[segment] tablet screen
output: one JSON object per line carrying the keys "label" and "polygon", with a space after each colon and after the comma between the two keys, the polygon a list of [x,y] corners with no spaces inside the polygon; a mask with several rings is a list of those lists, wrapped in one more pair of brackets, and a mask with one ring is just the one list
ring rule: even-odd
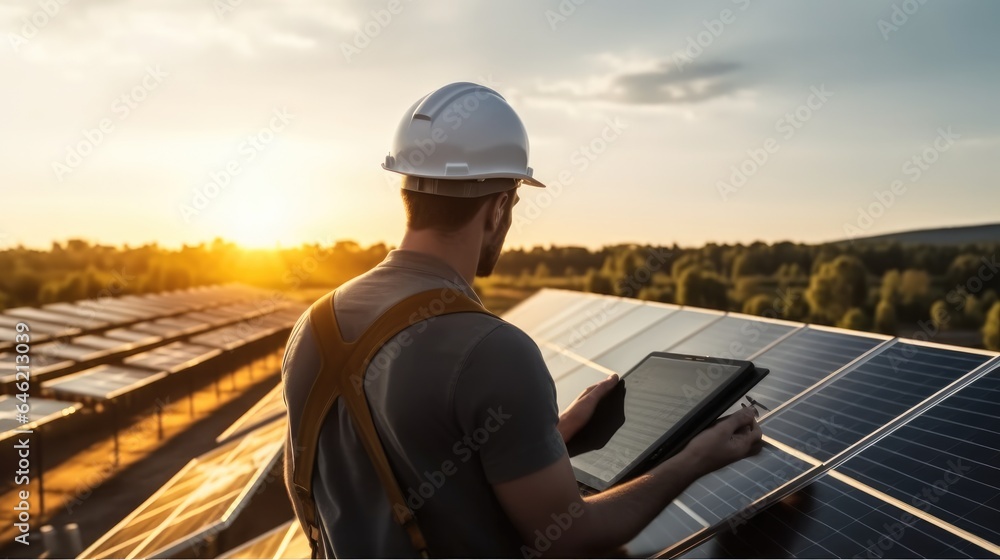
{"label": "tablet screen", "polygon": [[579,480],[597,489],[603,489],[614,483],[676,431],[692,413],[736,376],[744,367],[739,364],[726,364],[653,356],[648,357],[624,376],[622,382],[602,400],[585,430],[573,438],[568,446],[572,464],[576,470]]}

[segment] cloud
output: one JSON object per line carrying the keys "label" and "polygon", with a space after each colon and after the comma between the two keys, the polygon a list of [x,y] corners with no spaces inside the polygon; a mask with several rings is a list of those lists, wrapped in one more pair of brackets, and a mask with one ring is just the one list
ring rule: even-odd
{"label": "cloud", "polygon": [[565,80],[538,84],[536,95],[550,101],[597,102],[636,106],[656,106],[695,103],[737,92],[745,86],[741,72],[743,65],[735,62],[723,61],[694,62],[685,66],[680,66],[669,60],[626,60],[607,54],[597,57],[604,65],[613,66],[612,70],[596,74],[580,80]]}

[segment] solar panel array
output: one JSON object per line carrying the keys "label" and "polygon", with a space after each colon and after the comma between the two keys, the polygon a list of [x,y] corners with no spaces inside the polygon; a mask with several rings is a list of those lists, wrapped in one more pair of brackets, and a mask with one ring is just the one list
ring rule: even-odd
{"label": "solar panel array", "polygon": [[85,558],[169,557],[188,548],[194,543],[222,530],[236,518],[261,486],[266,483],[266,475],[276,464],[281,454],[282,438],[287,428],[284,419],[279,419],[220,446],[190,462],[143,504],[81,554]]}
{"label": "solar panel array", "polygon": [[987,557],[1000,555],[1000,468],[1000,417],[995,408],[1000,399],[1000,359],[993,353],[817,326],[559,290],[543,290],[511,310],[505,318],[527,332],[538,344],[555,381],[560,408],[567,406],[581,390],[613,373],[625,373],[653,350],[753,360],[772,372],[749,394],[766,409],[761,419],[766,441],[761,453],[701,478],[668,506],[627,548],[635,556],[687,554],[692,557],[747,556],[776,557]]}
{"label": "solar panel array", "polygon": [[[995,354],[824,327],[560,290],[543,290],[504,316],[536,339],[553,376],[562,408],[587,386],[614,372],[624,373],[652,351],[691,352],[753,361],[772,373],[749,394],[770,410],[761,417],[766,437],[763,452],[701,478],[666,508],[626,549],[632,556],[681,555],[692,557],[988,557],[1000,554],[994,518],[1000,509],[1000,426],[991,404],[1000,401],[1000,372]],[[90,557],[163,555],[222,523],[216,507],[179,501],[181,490],[196,486],[183,471],[146,504],[83,554]],[[267,446],[276,453],[284,436],[280,388],[273,390],[220,437],[220,448],[206,458],[242,446]],[[296,523],[291,521],[226,553],[222,557],[282,558],[306,554],[306,543]],[[233,485],[253,486],[263,475],[259,472]],[[935,493],[941,482],[949,485],[946,500]],[[915,502],[920,490],[933,495]]]}

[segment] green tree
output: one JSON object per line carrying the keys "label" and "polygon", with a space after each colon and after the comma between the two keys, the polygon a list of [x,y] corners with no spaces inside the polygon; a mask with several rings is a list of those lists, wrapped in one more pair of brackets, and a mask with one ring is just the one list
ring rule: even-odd
{"label": "green tree", "polygon": [[983,335],[983,343],[986,348],[996,351],[1000,351],[1000,302],[995,302],[987,314],[982,331]]}
{"label": "green tree", "polygon": [[768,311],[775,312],[774,300],[775,298],[766,294],[757,294],[746,300],[743,305],[742,312],[749,315],[763,316]]}
{"label": "green tree", "polygon": [[696,267],[685,269],[678,282],[678,304],[718,309],[727,309],[728,305],[727,286],[724,280],[715,273]]}
{"label": "green tree", "polygon": [[842,254],[831,261],[822,264],[810,279],[810,284],[806,294],[812,316],[818,321],[832,324],[842,319],[850,308],[863,306],[867,298],[867,273],[865,267],[857,257]]}
{"label": "green tree", "polygon": [[548,266],[543,262],[539,262],[535,269],[534,273],[534,277],[540,279],[545,279],[550,277],[550,271]]}
{"label": "green tree", "polygon": [[866,330],[869,325],[869,318],[862,308],[854,307],[847,311],[837,325],[838,327],[853,330]]}
{"label": "green tree", "polygon": [[591,268],[584,277],[584,291],[594,293],[609,295],[613,295],[614,288],[610,279],[603,274]]}
{"label": "green tree", "polygon": [[880,300],[886,301],[894,304],[898,302],[899,292],[901,281],[901,275],[897,269],[890,269],[883,276],[880,288]]}
{"label": "green tree", "polygon": [[930,318],[936,329],[943,331],[949,330],[952,325],[952,312],[945,301],[939,299],[934,302],[930,309]]}
{"label": "green tree", "polygon": [[897,328],[897,318],[894,304],[884,299],[878,303],[875,313],[874,326],[876,331],[884,334],[895,335]]}

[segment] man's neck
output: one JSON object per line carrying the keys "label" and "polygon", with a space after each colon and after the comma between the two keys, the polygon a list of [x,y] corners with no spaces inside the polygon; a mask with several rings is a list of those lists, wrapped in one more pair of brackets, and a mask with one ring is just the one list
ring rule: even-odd
{"label": "man's neck", "polygon": [[471,287],[474,280],[480,254],[482,239],[482,234],[477,235],[472,232],[458,232],[454,234],[444,234],[431,230],[411,230],[407,229],[400,244],[399,249],[422,253],[440,259],[450,266],[462,276]]}

